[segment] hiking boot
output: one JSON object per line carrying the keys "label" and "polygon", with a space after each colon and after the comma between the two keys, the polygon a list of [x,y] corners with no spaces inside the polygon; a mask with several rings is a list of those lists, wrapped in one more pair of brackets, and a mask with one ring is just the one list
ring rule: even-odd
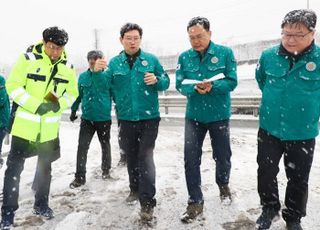
{"label": "hiking boot", "polygon": [[273,220],[277,217],[279,217],[279,212],[271,208],[265,208],[262,212],[262,213],[259,217],[256,222],[256,226],[258,230],[260,230],[269,229]]}
{"label": "hiking boot", "polygon": [[127,200],[125,200],[127,204],[135,204],[139,199],[139,193],[137,192],[130,191],[130,193],[126,199]]}
{"label": "hiking boot", "polygon": [[9,230],[12,226],[14,222],[14,213],[12,212],[8,212],[4,214],[2,214],[2,218],[0,226],[2,230]]}
{"label": "hiking boot", "polygon": [[79,187],[85,184],[86,182],[86,181],[85,177],[75,177],[75,179],[71,182],[69,186],[71,189]]}
{"label": "hiking boot", "polygon": [[37,215],[39,215],[46,218],[46,219],[50,219],[54,218],[54,214],[52,209],[50,207],[46,206],[34,206],[33,213]]}
{"label": "hiking boot", "polygon": [[110,179],[111,178],[109,170],[103,170],[102,173],[102,179],[107,180],[105,179]]}
{"label": "hiking boot", "polygon": [[221,202],[229,200],[231,203],[232,199],[230,189],[228,185],[228,184],[224,185],[219,186],[220,194],[220,198]]}
{"label": "hiking boot", "polygon": [[146,206],[141,206],[141,209],[139,214],[142,221],[151,221],[153,218],[153,214],[154,208],[148,205]]}
{"label": "hiking boot", "polygon": [[184,212],[181,218],[181,221],[185,223],[189,223],[193,221],[196,217],[203,213],[203,203],[192,203],[188,204],[186,212]]}
{"label": "hiking boot", "polygon": [[120,159],[118,163],[118,166],[125,166],[127,164],[127,160],[125,154],[121,154]]}
{"label": "hiking boot", "polygon": [[303,228],[301,226],[300,222],[286,222],[286,224],[287,230],[303,230]]}

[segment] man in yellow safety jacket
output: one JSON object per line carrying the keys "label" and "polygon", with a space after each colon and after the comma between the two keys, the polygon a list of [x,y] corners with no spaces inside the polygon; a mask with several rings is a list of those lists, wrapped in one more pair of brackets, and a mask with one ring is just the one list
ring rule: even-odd
{"label": "man in yellow safety jacket", "polygon": [[61,114],[66,108],[70,107],[75,99],[78,95],[75,69],[68,62],[64,51],[64,47],[68,40],[68,35],[63,29],[56,27],[49,27],[43,31],[43,41],[35,45],[30,47],[27,53],[21,55],[11,71],[6,84],[7,90],[9,95],[17,106],[11,131],[12,137],[12,143],[9,155],[7,161],[7,168],[5,174],[3,192],[3,202],[1,210],[2,217],[1,224],[1,229],[9,229],[13,223],[14,213],[18,208],[19,185],[20,177],[24,164],[26,158],[37,155],[38,156],[37,177],[37,183],[42,185],[37,188],[35,195],[34,214],[42,216],[49,219],[53,217],[53,210],[48,206],[48,202],[51,179],[51,163],[60,157],[60,149],[58,133]]}

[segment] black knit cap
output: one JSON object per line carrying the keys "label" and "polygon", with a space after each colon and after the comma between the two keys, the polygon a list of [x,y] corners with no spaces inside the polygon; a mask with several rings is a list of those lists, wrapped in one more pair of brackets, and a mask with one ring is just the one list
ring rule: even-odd
{"label": "black knit cap", "polygon": [[93,59],[95,60],[103,58],[104,55],[102,51],[98,50],[91,50],[93,51],[89,51],[87,55],[87,60]]}
{"label": "black knit cap", "polygon": [[316,14],[314,11],[307,9],[301,9],[297,10],[293,10],[286,14],[282,22],[281,27],[282,29],[285,25],[290,24],[300,23],[306,26],[310,31],[314,31],[316,26],[317,18]]}
{"label": "black knit cap", "polygon": [[44,30],[42,36],[43,34],[43,40],[46,42],[52,42],[57,45],[60,46],[64,46],[68,41],[68,36],[67,32],[63,29],[56,26],[52,27],[50,27]]}

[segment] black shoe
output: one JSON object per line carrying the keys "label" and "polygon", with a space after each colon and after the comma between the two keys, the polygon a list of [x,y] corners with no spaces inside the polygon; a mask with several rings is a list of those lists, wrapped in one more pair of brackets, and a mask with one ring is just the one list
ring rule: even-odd
{"label": "black shoe", "polygon": [[85,184],[86,182],[86,181],[85,177],[75,177],[75,179],[70,183],[69,187],[73,189],[74,188],[80,187],[81,186]]}
{"label": "black shoe", "polygon": [[189,223],[193,221],[198,216],[203,213],[203,203],[192,203],[188,204],[186,212],[184,212],[181,218],[181,221],[184,223]]}
{"label": "black shoe", "polygon": [[126,199],[126,203],[130,205],[137,203],[137,202],[139,199],[139,193],[137,192],[130,191],[130,193]]}
{"label": "black shoe", "polygon": [[286,226],[288,230],[303,230],[303,228],[301,226],[300,222],[286,222]]}
{"label": "black shoe", "polygon": [[219,186],[220,194],[220,198],[221,202],[222,202],[226,201],[231,202],[232,200],[230,189],[228,185],[228,184],[224,185]]}
{"label": "black shoe", "polygon": [[2,218],[0,226],[2,230],[9,230],[12,226],[14,222],[14,214],[13,212],[9,212],[5,214],[2,214]]}
{"label": "black shoe", "polygon": [[118,166],[125,166],[127,164],[127,160],[125,156],[126,155],[121,155],[120,159],[118,163]]}
{"label": "black shoe", "polygon": [[39,215],[46,218],[46,219],[50,219],[54,218],[54,214],[52,209],[50,207],[46,206],[34,206],[33,213],[37,215]]}
{"label": "black shoe", "polygon": [[14,224],[9,221],[3,220],[2,219],[0,226],[1,230],[10,230],[10,229],[13,225]]}
{"label": "black shoe", "polygon": [[147,221],[147,222],[152,220],[153,218],[153,214],[154,208],[150,206],[146,205],[148,206],[141,206],[141,210],[139,214],[140,214],[141,221],[145,221],[143,222]]}
{"label": "black shoe", "polygon": [[259,217],[256,222],[256,226],[258,230],[262,230],[269,229],[273,220],[277,217],[279,216],[279,212],[271,208],[265,208],[262,213]]}
{"label": "black shoe", "polygon": [[102,173],[102,179],[106,180],[104,179],[110,179],[111,178],[109,170],[103,170]]}

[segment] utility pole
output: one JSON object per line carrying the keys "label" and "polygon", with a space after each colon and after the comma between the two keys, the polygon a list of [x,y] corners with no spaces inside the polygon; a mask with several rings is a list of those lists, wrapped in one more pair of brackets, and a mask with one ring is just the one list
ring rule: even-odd
{"label": "utility pole", "polygon": [[309,9],[309,0],[307,0],[307,9]]}
{"label": "utility pole", "polygon": [[99,31],[96,27],[94,30],[94,47],[97,51],[99,48],[99,36],[98,35]]}

